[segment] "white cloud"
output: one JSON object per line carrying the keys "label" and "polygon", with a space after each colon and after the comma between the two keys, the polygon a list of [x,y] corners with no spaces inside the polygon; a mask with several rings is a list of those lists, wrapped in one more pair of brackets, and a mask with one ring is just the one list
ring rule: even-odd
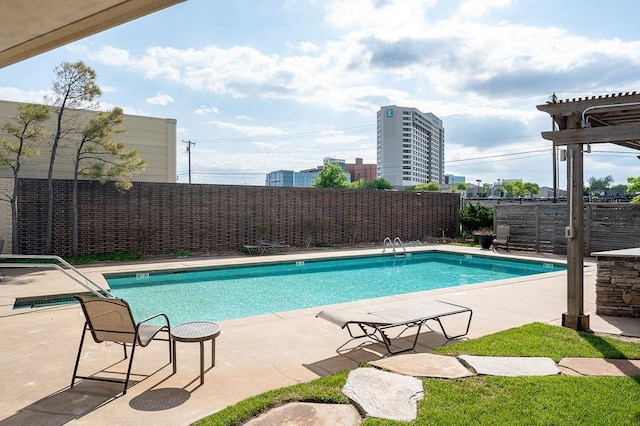
{"label": "white cloud", "polygon": [[128,50],[114,47],[112,46],[105,46],[95,51],[90,51],[89,57],[97,61],[114,66],[126,67],[132,64],[132,61]]}
{"label": "white cloud", "polygon": [[13,87],[0,86],[0,99],[13,101],[15,102],[42,103],[45,96],[51,96],[53,93],[49,90],[25,90]]}
{"label": "white cloud", "polygon": [[245,126],[227,122],[219,121],[211,121],[210,124],[214,125],[219,128],[224,129],[229,129],[250,137],[263,136],[272,136],[283,135],[287,133],[282,130],[275,127],[261,126]]}
{"label": "white cloud", "polygon": [[209,107],[203,106],[201,106],[194,111],[196,115],[216,114],[216,115],[220,113],[218,108],[213,106]]}
{"label": "white cloud", "polygon": [[464,0],[460,6],[459,10],[463,15],[479,17],[484,15],[492,9],[499,8],[505,8],[511,5],[514,2],[511,0]]}
{"label": "white cloud", "polygon": [[301,42],[297,45],[297,49],[302,52],[305,53],[311,53],[320,51],[320,46],[319,46],[315,43],[310,42],[306,41],[307,42]]}
{"label": "white cloud", "polygon": [[252,121],[252,118],[248,116],[244,115],[238,115],[235,117],[237,120],[248,121]]}
{"label": "white cloud", "polygon": [[169,104],[174,102],[174,100],[170,95],[162,93],[158,93],[154,96],[146,99],[145,102],[146,102],[153,105],[158,105],[165,106]]}

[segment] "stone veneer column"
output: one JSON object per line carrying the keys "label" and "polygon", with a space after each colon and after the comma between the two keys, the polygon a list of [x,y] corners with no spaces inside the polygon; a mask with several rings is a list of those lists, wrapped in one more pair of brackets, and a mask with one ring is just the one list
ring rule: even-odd
{"label": "stone veneer column", "polygon": [[593,253],[597,259],[596,300],[596,314],[603,315],[634,317],[640,317],[640,248]]}

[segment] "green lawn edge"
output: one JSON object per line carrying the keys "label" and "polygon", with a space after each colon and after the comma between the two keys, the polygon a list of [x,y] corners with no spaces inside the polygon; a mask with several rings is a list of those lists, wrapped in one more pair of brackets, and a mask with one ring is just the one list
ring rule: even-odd
{"label": "green lawn edge", "polygon": [[[472,424],[486,425],[505,424],[540,425],[582,425],[603,424],[640,425],[640,407],[637,396],[640,392],[640,376],[626,377],[580,377],[559,375],[539,377],[504,377],[478,376],[461,379],[442,379],[422,378],[425,397],[418,405],[418,415],[414,425],[449,425]],[[579,357],[621,359],[640,359],[640,344],[541,323],[532,323],[523,326],[437,348],[434,353],[454,356],[463,354],[485,356],[548,356],[557,362],[566,357]],[[348,400],[341,392],[348,375],[347,370],[308,382],[270,391],[247,399],[213,414],[195,423],[196,426],[223,425],[240,425],[272,408],[295,401],[348,404]],[[362,424],[366,426],[379,425],[399,425],[404,423],[367,417]]]}

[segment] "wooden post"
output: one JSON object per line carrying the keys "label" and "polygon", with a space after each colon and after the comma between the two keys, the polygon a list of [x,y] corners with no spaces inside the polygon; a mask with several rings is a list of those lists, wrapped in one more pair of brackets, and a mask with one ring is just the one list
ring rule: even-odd
{"label": "wooden post", "polygon": [[589,316],[584,314],[584,289],[583,262],[584,258],[583,239],[584,232],[583,211],[584,206],[583,197],[583,159],[582,144],[569,144],[567,148],[567,186],[569,190],[568,199],[568,225],[565,232],[567,240],[567,312],[562,315],[562,325],[577,330],[589,331]]}

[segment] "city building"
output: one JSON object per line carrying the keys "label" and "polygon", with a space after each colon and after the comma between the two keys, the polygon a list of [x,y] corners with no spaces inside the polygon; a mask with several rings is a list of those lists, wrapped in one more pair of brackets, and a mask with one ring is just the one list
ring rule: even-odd
{"label": "city building", "polygon": [[441,120],[432,113],[423,113],[415,108],[401,107],[392,105],[381,107],[377,114],[377,177],[385,179],[397,187],[411,186],[422,183],[434,182],[444,184],[444,129]]}
{"label": "city building", "polygon": [[[121,127],[125,129],[125,132],[114,135],[115,140],[123,143],[130,149],[137,149],[140,158],[146,160],[146,167],[144,171],[133,177],[134,181],[149,182],[175,183],[177,178],[176,133],[177,119],[139,116],[125,114]],[[73,160],[75,156],[75,143],[69,138],[60,141],[54,165],[53,179],[73,179]],[[24,160],[20,170],[20,178],[47,178],[50,160],[48,141],[44,141],[39,149],[42,155]],[[11,118],[17,115],[17,107],[21,103],[0,100],[0,125],[6,123],[16,124]],[[80,122],[85,122],[95,115],[98,111],[79,110],[68,113],[78,114]],[[13,178],[13,172],[9,167],[0,168],[0,178]],[[45,125],[48,132],[53,135],[55,127],[55,117],[53,114]]]}
{"label": "city building", "polygon": [[[372,164],[363,164],[362,159],[356,158],[356,164],[348,164],[344,159],[340,159],[325,157],[323,160],[323,164],[313,168],[300,170],[298,173],[292,170],[280,170],[267,173],[265,181],[265,186],[296,187],[312,187],[313,182],[318,174],[323,170],[324,164],[339,164],[347,176],[347,181],[351,182],[365,176],[373,176],[373,178],[368,180],[375,180],[375,169],[376,165]],[[372,166],[374,170],[372,175],[370,170]],[[359,176],[354,180],[354,175]],[[353,174],[348,170],[354,170]]]}
{"label": "city building", "polygon": [[313,181],[319,173],[319,170],[315,169],[311,169],[304,171],[296,172],[292,170],[280,170],[271,172],[266,175],[265,186],[286,187],[312,187]]}
{"label": "city building", "polygon": [[355,164],[346,163],[346,172],[349,173],[352,182],[362,179],[366,181],[374,181],[377,177],[377,164],[364,164],[362,158],[355,158]]}
{"label": "city building", "polygon": [[465,176],[458,176],[452,175],[446,174],[448,175],[444,175],[444,183],[449,185],[453,185],[454,186],[460,183],[466,183],[466,179]]}

